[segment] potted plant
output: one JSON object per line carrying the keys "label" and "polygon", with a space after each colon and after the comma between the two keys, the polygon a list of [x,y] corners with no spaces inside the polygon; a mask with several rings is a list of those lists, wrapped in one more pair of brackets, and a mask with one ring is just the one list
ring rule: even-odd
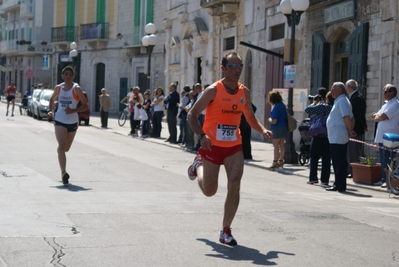
{"label": "potted plant", "polygon": [[359,157],[360,162],[358,163],[350,163],[352,170],[353,181],[356,183],[360,183],[370,185],[372,185],[377,182],[381,180],[381,167],[379,163],[376,163],[376,159],[378,159],[374,156],[368,156],[364,157]]}

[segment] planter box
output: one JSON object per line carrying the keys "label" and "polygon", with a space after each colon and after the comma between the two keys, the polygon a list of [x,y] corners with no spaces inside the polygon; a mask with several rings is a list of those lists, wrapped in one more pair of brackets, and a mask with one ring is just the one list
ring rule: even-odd
{"label": "planter box", "polygon": [[376,164],[371,166],[359,163],[350,163],[352,170],[353,181],[356,183],[361,183],[363,184],[372,185],[377,182],[381,180],[382,176],[381,171],[381,167],[379,163]]}

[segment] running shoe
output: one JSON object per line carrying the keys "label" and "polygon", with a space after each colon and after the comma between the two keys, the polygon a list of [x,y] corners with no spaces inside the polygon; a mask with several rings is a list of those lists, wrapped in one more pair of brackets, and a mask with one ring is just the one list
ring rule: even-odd
{"label": "running shoe", "polygon": [[225,227],[220,231],[220,235],[219,240],[222,244],[225,244],[233,246],[237,245],[237,241],[234,238],[231,233],[231,228]]}
{"label": "running shoe", "polygon": [[188,171],[188,176],[190,180],[195,180],[197,176],[196,170],[198,166],[202,165],[202,157],[199,153],[194,159],[193,164],[189,166]]}
{"label": "running shoe", "polygon": [[6,115],[7,117],[9,112],[7,110]]}
{"label": "running shoe", "polygon": [[69,179],[70,177],[68,173],[64,171],[63,173],[62,171],[62,181],[64,185],[67,185],[69,183]]}
{"label": "running shoe", "polygon": [[11,117],[14,117],[14,114],[12,112]]}

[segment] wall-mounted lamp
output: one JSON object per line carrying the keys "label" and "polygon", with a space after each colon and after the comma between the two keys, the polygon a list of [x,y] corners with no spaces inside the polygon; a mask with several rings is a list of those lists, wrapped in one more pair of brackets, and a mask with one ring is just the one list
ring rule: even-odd
{"label": "wall-mounted lamp", "polygon": [[121,33],[118,33],[116,36],[117,39],[120,40],[124,37],[123,36]]}

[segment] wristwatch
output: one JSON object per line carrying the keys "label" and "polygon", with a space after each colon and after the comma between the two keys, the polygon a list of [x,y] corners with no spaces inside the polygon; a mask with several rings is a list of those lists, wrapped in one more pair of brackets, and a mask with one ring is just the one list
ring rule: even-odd
{"label": "wristwatch", "polygon": [[203,137],[207,134],[204,133],[200,133],[199,135],[198,133],[198,140],[199,142],[202,138]]}

